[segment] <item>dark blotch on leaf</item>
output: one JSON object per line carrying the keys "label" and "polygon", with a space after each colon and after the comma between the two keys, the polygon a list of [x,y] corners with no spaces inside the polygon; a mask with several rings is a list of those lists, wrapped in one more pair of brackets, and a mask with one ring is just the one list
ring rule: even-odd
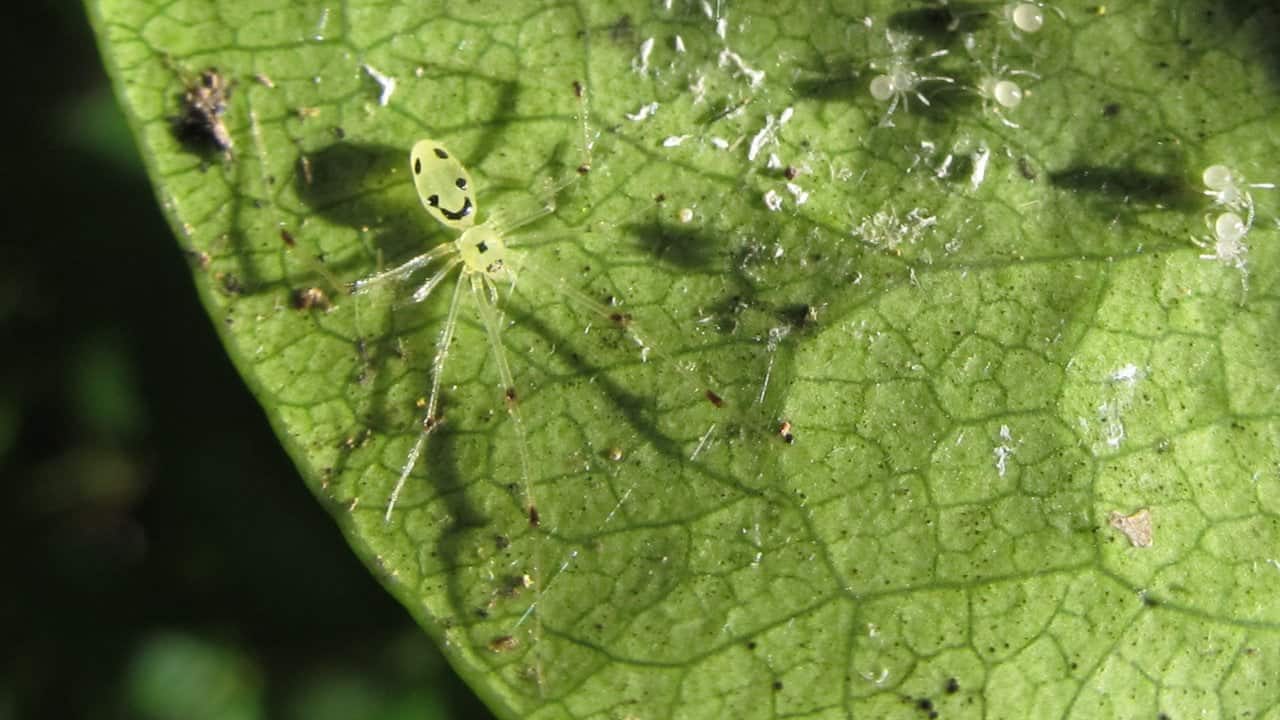
{"label": "dark blotch on leaf", "polygon": [[992,16],[991,10],[976,3],[940,3],[935,6],[915,8],[895,13],[888,18],[887,25],[894,30],[927,37],[934,41],[950,45],[962,39],[961,33],[973,32],[988,24]]}
{"label": "dark blotch on leaf", "polygon": [[627,237],[637,237],[640,245],[657,259],[676,267],[689,270],[704,270],[710,268],[714,259],[715,250],[719,245],[719,239],[711,234],[690,226],[667,225],[655,221],[628,223],[622,227]]}
{"label": "dark blotch on leaf", "polygon": [[611,40],[617,43],[621,43],[630,40],[634,33],[634,24],[630,14],[622,14],[613,24],[609,26],[608,30]]}
{"label": "dark blotch on leaf", "polygon": [[1159,205],[1182,208],[1187,207],[1197,196],[1182,178],[1168,174],[1160,174],[1132,168],[1081,165],[1049,174],[1051,184],[1059,188],[1101,196],[1107,200],[1123,204]]}

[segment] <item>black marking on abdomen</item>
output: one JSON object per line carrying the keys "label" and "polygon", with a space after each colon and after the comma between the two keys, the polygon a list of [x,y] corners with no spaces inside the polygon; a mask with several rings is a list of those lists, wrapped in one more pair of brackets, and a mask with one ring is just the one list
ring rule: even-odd
{"label": "black marking on abdomen", "polygon": [[473,207],[469,196],[464,198],[464,205],[457,211],[450,211],[444,208],[439,208],[441,212],[447,219],[455,221],[468,216],[472,213]]}

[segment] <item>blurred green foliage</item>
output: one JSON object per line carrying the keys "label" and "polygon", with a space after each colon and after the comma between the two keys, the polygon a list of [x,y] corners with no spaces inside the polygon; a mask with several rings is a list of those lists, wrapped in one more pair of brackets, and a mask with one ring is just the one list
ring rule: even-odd
{"label": "blurred green foliage", "polygon": [[10,123],[7,176],[20,180],[8,202],[8,231],[0,245],[0,455],[0,469],[14,513],[1,525],[11,578],[0,600],[0,634],[6,650],[0,675],[0,718],[389,718],[486,717],[487,713],[449,669],[431,642],[364,571],[303,485],[223,352],[194,294],[189,274],[158,209],[123,118],[115,106],[80,5],[72,0],[13,5],[1,32],[11,57],[6,116]]}

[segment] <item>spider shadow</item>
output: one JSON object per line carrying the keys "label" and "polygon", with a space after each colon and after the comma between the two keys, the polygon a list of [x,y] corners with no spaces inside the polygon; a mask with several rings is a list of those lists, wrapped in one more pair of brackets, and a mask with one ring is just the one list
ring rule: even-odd
{"label": "spider shadow", "polygon": [[715,240],[711,234],[694,227],[675,226],[655,220],[627,222],[621,228],[631,236],[637,238],[636,243],[639,249],[650,254],[659,262],[685,270],[707,271],[711,269],[715,251]]}
{"label": "spider shadow", "polygon": [[1052,186],[1083,195],[1087,201],[1103,213],[1129,215],[1140,210],[1166,208],[1187,212],[1195,208],[1200,198],[1198,192],[1187,183],[1184,172],[1155,172],[1127,166],[1077,165],[1059,171],[1048,173],[1048,179]]}
{"label": "spider shadow", "polygon": [[[601,392],[618,411],[629,426],[665,457],[683,462],[688,461],[678,439],[663,435],[650,415],[654,411],[652,401],[636,390],[626,387],[611,377],[606,367],[589,362],[586,357],[598,352],[584,350],[573,342],[577,337],[577,333],[565,333],[555,330],[534,313],[526,311],[520,304],[507,302],[500,310],[515,323],[531,332],[550,346],[563,349],[557,351],[557,358],[568,366],[576,376],[591,378],[591,386]],[[634,355],[635,351],[621,329],[611,329],[616,335],[617,353]],[[690,393],[706,390],[690,386]],[[674,362],[673,358],[664,358],[662,362]]]}
{"label": "spider shadow", "polygon": [[901,10],[890,15],[886,22],[887,26],[894,31],[920,36],[949,49],[961,46],[963,34],[976,32],[989,26],[992,20],[991,7],[982,4],[967,2],[947,3]]}

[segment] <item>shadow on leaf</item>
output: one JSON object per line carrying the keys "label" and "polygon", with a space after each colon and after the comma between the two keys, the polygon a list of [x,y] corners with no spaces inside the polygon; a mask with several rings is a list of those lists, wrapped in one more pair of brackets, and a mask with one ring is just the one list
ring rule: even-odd
{"label": "shadow on leaf", "polygon": [[1186,182],[1181,174],[1158,173],[1132,168],[1112,166],[1079,165],[1049,174],[1050,183],[1056,187],[1086,195],[1089,200],[1100,203],[1112,211],[1125,208],[1170,208],[1188,211],[1199,197]]}

